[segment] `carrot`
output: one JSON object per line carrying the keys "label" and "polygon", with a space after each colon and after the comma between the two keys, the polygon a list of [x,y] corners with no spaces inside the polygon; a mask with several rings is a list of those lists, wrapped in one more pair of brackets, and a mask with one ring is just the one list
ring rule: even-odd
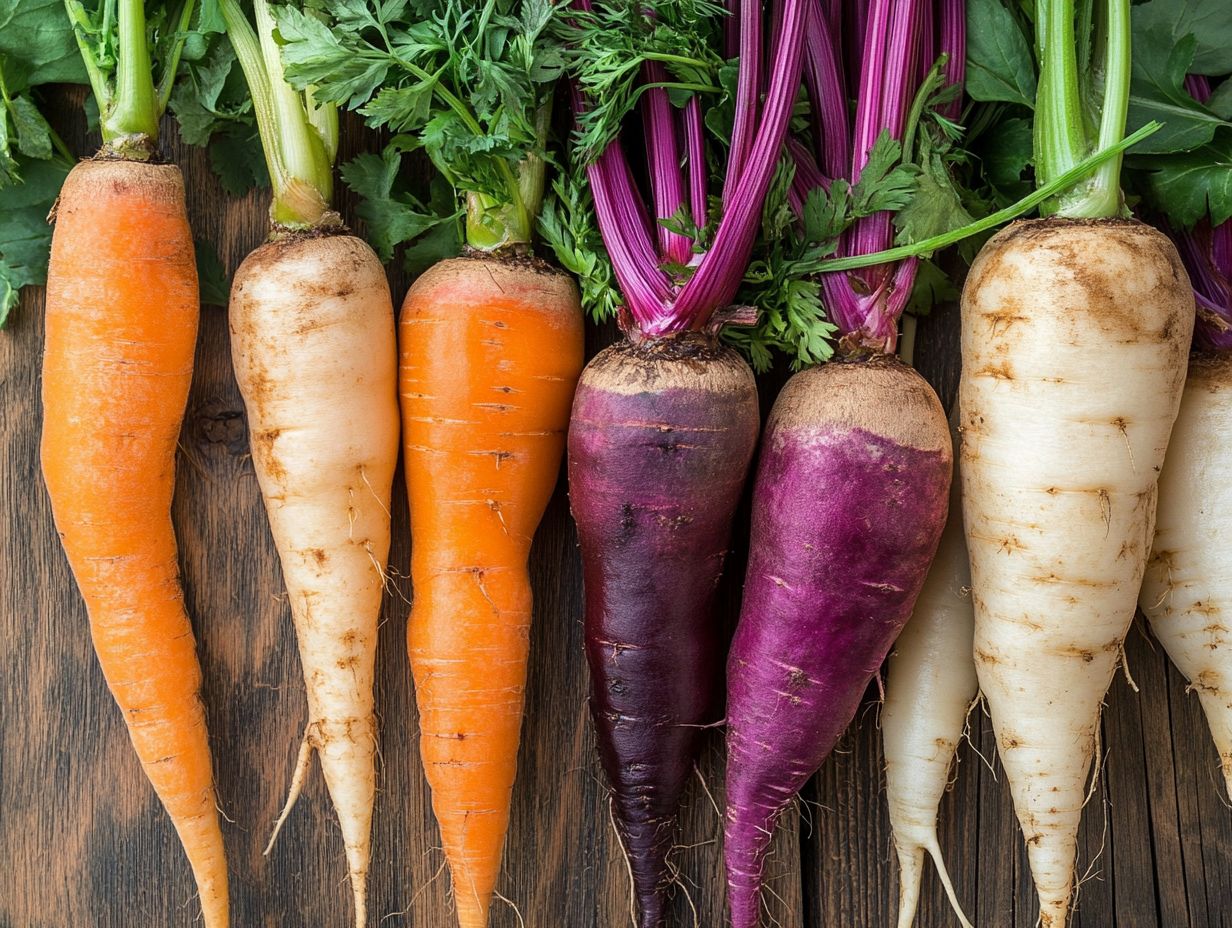
{"label": "carrot", "polygon": [[42,466],[58,530],[88,611],[93,641],[107,682],[122,711],[141,764],[180,834],[198,881],[209,927],[227,923],[226,872],[200,688],[201,674],[178,573],[176,540],[170,518],[177,442],[191,378],[198,312],[197,276],[179,169],[117,160],[80,163],[67,177],[60,199],[49,268],[43,383]]}
{"label": "carrot", "polygon": [[87,608],[92,638],[107,684],[121,710],[139,761],[178,833],[194,873],[207,928],[224,928],[228,923],[227,871],[200,687],[202,676],[179,576],[176,541],[170,513],[174,487],[176,445],[189,393],[198,320],[198,283],[181,174],[176,166],[147,164],[156,143],[157,116],[141,7],[127,2],[120,5],[119,72],[126,77],[116,94],[97,69],[91,75],[103,106],[104,159],[79,163],[68,175],[60,195],[48,274],[43,384],[42,466],[58,532]]}
{"label": "carrot", "polygon": [[418,279],[405,299],[399,333],[404,452],[411,517],[414,602],[408,626],[408,648],[420,714],[421,754],[453,879],[460,926],[484,926],[499,872],[516,766],[525,688],[532,600],[527,563],[532,537],[556,483],[573,392],[582,364],[582,323],[576,288],[567,276],[525,263],[463,258],[442,262]]}

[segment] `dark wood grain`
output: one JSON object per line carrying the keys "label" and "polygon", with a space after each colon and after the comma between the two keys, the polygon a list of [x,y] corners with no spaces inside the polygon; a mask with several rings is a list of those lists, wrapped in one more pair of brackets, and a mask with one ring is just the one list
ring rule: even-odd
{"label": "dark wood grain", "polygon": [[[191,926],[197,918],[190,877],[172,831],[144,780],[92,654],[82,605],[57,541],[38,467],[43,294],[30,288],[0,343],[0,848],[0,928]],[[188,601],[197,629],[231,872],[235,928],[343,928],[351,919],[341,842],[320,777],[316,771],[269,858],[260,853],[285,794],[306,711],[288,606],[249,457],[243,406],[232,376],[225,309],[204,306],[193,386],[183,431],[174,516]],[[1144,631],[1134,631],[1127,650],[1138,693],[1119,677],[1108,697],[1105,766],[1084,822],[1080,854],[1092,874],[1083,887],[1075,928],[1226,928],[1232,924],[1232,824],[1199,705]],[[612,829],[588,719],[580,621],[581,570],[563,482],[547,512],[531,558],[536,605],[528,709],[512,825],[493,928],[617,928],[630,924],[628,878]],[[769,865],[769,920],[783,928],[877,928],[894,924],[898,888],[885,807],[875,687],[851,732],[781,826]],[[371,890],[373,925],[450,926],[449,890],[416,747],[416,717],[405,653],[409,552],[404,490],[395,487],[395,541],[379,643],[378,704],[383,733]],[[960,895],[980,926],[1031,928],[1036,912],[1021,838],[997,764],[987,717],[976,711],[953,788],[942,803],[940,834]],[[673,925],[717,928],[722,924],[721,833],[722,741],[713,731],[684,814]],[[184,167],[195,233],[213,242],[230,270],[266,235],[265,197],[225,198],[200,154],[172,143],[166,153]],[[915,360],[949,404],[958,378],[956,313],[947,310],[920,322]],[[929,871],[918,923],[928,928],[957,924]],[[744,553],[736,547],[722,590],[720,619],[730,627],[737,611]],[[53,117],[79,152],[89,147],[71,95]],[[343,158],[376,144],[370,135],[354,130],[345,135]],[[767,408],[784,373],[763,379],[762,402]],[[613,338],[612,330],[590,332],[591,354]],[[398,298],[410,282],[395,269],[390,279]]]}

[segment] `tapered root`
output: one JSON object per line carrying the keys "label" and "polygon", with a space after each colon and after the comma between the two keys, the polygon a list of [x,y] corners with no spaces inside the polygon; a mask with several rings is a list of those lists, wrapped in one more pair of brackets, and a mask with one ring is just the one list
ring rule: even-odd
{"label": "tapered root", "polygon": [[924,849],[918,845],[908,847],[896,846],[900,870],[899,881],[899,899],[897,928],[912,928],[917,910],[922,880]]}
{"label": "tapered root", "polygon": [[897,928],[911,928],[917,911],[922,880],[924,855],[926,851],[933,862],[952,909],[962,928],[973,928],[962,907],[954,888],[938,843],[934,837],[929,843],[896,847],[900,869],[900,889]]}
{"label": "tapered root", "polygon": [[311,760],[312,753],[314,749],[310,739],[309,729],[306,729],[300,748],[288,796],[284,806],[274,825],[272,833],[262,855],[267,857],[271,852],[282,827],[301,794]]}

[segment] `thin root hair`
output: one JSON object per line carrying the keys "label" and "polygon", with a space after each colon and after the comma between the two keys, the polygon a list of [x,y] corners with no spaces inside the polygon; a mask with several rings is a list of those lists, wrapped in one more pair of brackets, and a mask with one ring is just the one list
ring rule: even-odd
{"label": "thin root hair", "polygon": [[1101,735],[1102,721],[1098,724],[1094,733],[1094,761],[1092,765],[1091,781],[1086,796],[1083,801],[1083,809],[1094,795],[1101,777],[1103,767],[1107,759],[1102,744],[1103,739]]}
{"label": "thin root hair", "polygon": [[609,820],[613,831],[616,836],[618,846],[625,864],[629,880],[629,909],[630,921],[634,928],[637,928],[636,895],[634,884],[634,879],[631,862],[628,851],[625,846],[615,819],[614,808],[615,794],[609,794],[608,801]]}
{"label": "thin root hair", "polygon": [[1128,684],[1135,694],[1141,692],[1130,671],[1127,653],[1123,643],[1119,655],[1119,660],[1122,671]]}
{"label": "thin root hair", "polygon": [[391,912],[383,916],[378,920],[378,924],[383,922],[390,918],[404,916],[410,913],[411,910],[420,897],[441,875],[444,871],[446,866],[446,861],[442,860],[436,871],[413,895],[411,899],[403,910]]}
{"label": "thin root hair", "polygon": [[700,784],[702,789],[721,824],[723,817],[722,813],[710,789],[700,768],[695,763],[694,768],[694,772]]}
{"label": "thin root hair", "polygon": [[1095,879],[1099,879],[1101,872],[1095,869],[1105,850],[1109,826],[1109,818],[1108,811],[1109,803],[1105,794],[1102,799],[1103,823],[1101,833],[1100,845],[1084,873],[1076,879],[1070,907],[1077,909],[1081,887],[1085,883]]}
{"label": "thin root hair", "polygon": [[508,905],[513,911],[521,928],[525,928],[525,922],[518,906],[511,900],[502,895],[499,891],[494,891],[494,896],[500,901]]}
{"label": "thin root hair", "polygon": [[693,920],[693,928],[700,928],[700,920],[698,911],[679,868],[669,859],[667,864],[671,885],[679,888],[692,914]]}

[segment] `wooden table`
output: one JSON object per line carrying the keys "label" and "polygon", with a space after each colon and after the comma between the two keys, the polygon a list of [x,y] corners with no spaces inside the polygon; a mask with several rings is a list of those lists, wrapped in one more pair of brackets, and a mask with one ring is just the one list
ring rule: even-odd
{"label": "wooden table", "polygon": [[[147,928],[194,925],[198,912],[187,867],[172,830],[136,762],[91,650],[84,611],[56,536],[38,465],[43,291],[30,288],[0,342],[0,872],[0,928]],[[352,919],[341,841],[316,765],[307,788],[269,858],[260,854],[287,787],[307,711],[288,607],[248,451],[244,410],[232,376],[225,309],[203,306],[195,375],[182,436],[174,515],[188,604],[197,631],[231,874],[235,928],[346,928]],[[1232,820],[1199,704],[1139,622],[1129,636],[1127,655],[1138,693],[1118,674],[1104,718],[1105,764],[1080,838],[1080,869],[1087,872],[1074,925],[1083,928],[1232,927]],[[581,568],[562,479],[536,540],[532,569],[536,599],[527,718],[501,891],[511,903],[494,905],[492,928],[621,928],[630,924],[628,877],[613,832],[589,723],[581,627]],[[772,914],[782,928],[881,928],[895,924],[897,885],[885,800],[874,687],[851,732],[782,824],[769,870]],[[417,756],[416,717],[403,641],[410,589],[405,491],[395,487],[393,585],[383,613],[377,686],[382,738],[371,882],[372,924],[448,928],[452,923],[448,881]],[[980,928],[1032,928],[1037,911],[1021,839],[985,716],[978,711],[941,813],[941,840],[961,897]],[[711,928],[723,925],[719,814],[707,792],[722,799],[721,736],[713,732],[684,813],[674,925]],[[266,235],[266,196],[228,200],[209,171],[204,154],[169,144],[167,150],[185,169],[194,232],[214,243],[230,271]],[[957,312],[948,309],[920,322],[915,360],[949,404],[958,369]],[[955,925],[938,886],[928,870],[919,926]],[[722,591],[722,619],[733,620],[745,557],[737,544]],[[67,103],[55,119],[78,152],[93,150]],[[343,160],[376,140],[354,130],[344,137]],[[396,301],[409,283],[396,269],[391,276]],[[591,354],[613,337],[591,329]],[[766,406],[782,375],[762,382]]]}

